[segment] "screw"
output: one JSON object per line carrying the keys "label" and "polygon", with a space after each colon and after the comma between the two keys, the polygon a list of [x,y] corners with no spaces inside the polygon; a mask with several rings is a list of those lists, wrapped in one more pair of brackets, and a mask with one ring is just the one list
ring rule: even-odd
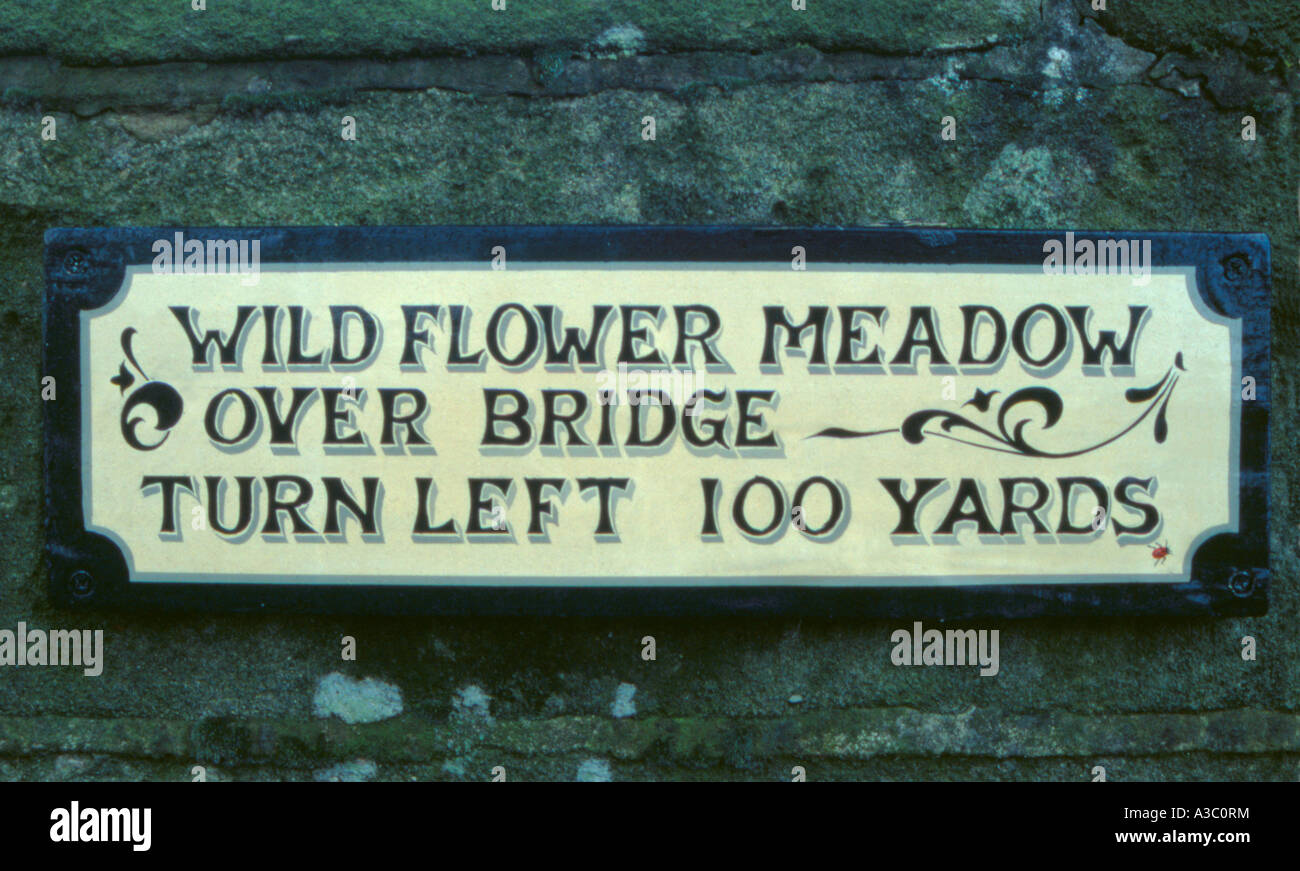
{"label": "screw", "polygon": [[1254,580],[1251,574],[1246,571],[1238,570],[1233,573],[1228,582],[1229,589],[1236,595],[1240,597],[1245,597],[1251,594],[1254,588]]}
{"label": "screw", "polygon": [[64,270],[72,274],[80,274],[85,272],[88,267],[88,259],[85,253],[77,249],[66,254],[63,262]]}
{"label": "screw", "polygon": [[1223,262],[1224,275],[1230,282],[1239,282],[1247,278],[1251,271],[1251,262],[1244,254],[1236,253],[1226,258]]}
{"label": "screw", "polygon": [[89,573],[83,570],[77,570],[70,576],[70,582],[73,594],[79,598],[85,598],[93,594],[95,584],[93,576]]}

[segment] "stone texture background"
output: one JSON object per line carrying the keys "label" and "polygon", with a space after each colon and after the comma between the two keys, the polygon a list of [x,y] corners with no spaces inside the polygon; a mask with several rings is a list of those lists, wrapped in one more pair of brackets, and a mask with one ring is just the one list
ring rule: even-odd
{"label": "stone texture background", "polygon": [[[1272,606],[1267,617],[1238,620],[1052,620],[980,625],[1002,630],[1002,674],[981,680],[972,669],[895,669],[885,621],[731,620],[383,619],[104,615],[108,663],[98,679],[74,669],[0,669],[0,778],[189,780],[191,765],[206,765],[210,779],[486,779],[501,764],[511,779],[786,779],[801,764],[811,779],[1089,779],[1092,765],[1106,765],[1109,779],[1296,779],[1300,774],[1300,645],[1297,537],[1297,95],[1300,89],[1300,6],[1291,1],[1109,0],[1103,12],[1080,0],[809,0],[803,12],[783,0],[513,0],[499,13],[485,0],[396,0],[384,3],[212,0],[199,12],[186,0],[0,0],[0,386],[9,400],[0,405],[0,627],[68,625],[45,603],[41,551],[39,359],[42,231],[55,225],[509,223],[943,224],[956,226],[1268,232],[1274,245],[1273,411]],[[359,661],[339,662],[339,638],[358,638]],[[1240,659],[1241,636],[1258,638],[1259,661]],[[340,140],[341,116],[357,118],[358,142]],[[642,636],[657,637],[658,661],[639,659]],[[57,142],[40,140],[42,116],[57,118]],[[957,141],[940,141],[942,116],[957,119]],[[657,141],[640,139],[642,116],[657,118]],[[1245,114],[1257,119],[1257,140],[1240,138]]]}

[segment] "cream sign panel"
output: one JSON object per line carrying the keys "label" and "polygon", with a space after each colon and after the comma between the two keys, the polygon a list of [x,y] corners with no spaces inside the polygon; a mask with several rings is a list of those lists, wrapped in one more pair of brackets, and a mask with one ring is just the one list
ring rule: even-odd
{"label": "cream sign panel", "polygon": [[[1134,240],[1120,269],[1114,252],[1073,234],[1042,237],[1037,262],[948,263],[816,260],[814,246],[784,245],[785,259],[741,257],[691,261],[563,258],[563,247],[529,260],[526,244],[483,245],[483,258],[409,260],[275,259],[272,240],[250,244],[158,232],[100,303],[76,310],[80,509],[86,533],[114,544],[129,588],[242,587],[537,591],[710,591],[742,602],[747,591],[838,595],[835,591],[974,592],[1114,587],[1126,596],[1198,585],[1197,555],[1206,544],[1243,536],[1244,406],[1259,402],[1260,377],[1245,351],[1246,321],[1208,302],[1195,263],[1159,263]],[[1225,586],[1259,582],[1256,566],[1226,566]]]}

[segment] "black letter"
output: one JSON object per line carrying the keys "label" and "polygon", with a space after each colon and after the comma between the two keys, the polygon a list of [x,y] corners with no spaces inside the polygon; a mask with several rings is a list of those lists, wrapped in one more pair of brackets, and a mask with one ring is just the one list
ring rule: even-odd
{"label": "black letter", "polygon": [[576,353],[578,364],[584,366],[598,366],[599,362],[597,354],[599,340],[605,329],[605,322],[612,311],[612,307],[607,305],[593,305],[593,324],[586,345],[582,344],[580,328],[567,326],[563,331],[564,337],[562,344],[557,346],[555,339],[555,307],[548,305],[537,305],[536,309],[542,322],[547,347],[546,366],[562,366],[571,362],[572,355]]}
{"label": "black letter", "polygon": [[379,477],[363,477],[366,506],[363,511],[341,479],[336,477],[322,477],[327,494],[326,523],[324,533],[336,535],[341,533],[338,512],[340,506],[347,509],[361,524],[363,535],[373,535],[377,533],[376,512],[376,500]]}
{"label": "black letter", "polygon": [[[1050,498],[1050,490],[1043,480],[1031,477],[1000,479],[1004,498],[1004,509],[1000,531],[1001,535],[1014,535],[1017,531],[1014,515],[1018,513],[1026,514],[1030,518],[1035,534],[1048,534],[1051,530],[1038,518],[1037,511],[1044,507]],[[1029,484],[1035,488],[1036,494],[1033,504],[1028,506],[1019,505],[1014,501],[1016,487],[1021,484]]]}
{"label": "black letter", "polygon": [[[702,396],[704,401],[719,403],[726,399],[726,391],[717,391],[701,390],[695,392],[686,405],[687,413],[682,416],[682,430],[685,441],[693,447],[703,448],[715,443],[725,450],[728,446],[726,440],[726,419],[705,420],[701,423],[712,434],[707,438],[702,437],[696,429],[695,418],[699,416],[698,408]],[[697,409],[697,414],[689,414],[690,409]],[[761,416],[756,419],[761,423]]]}
{"label": "black letter", "polygon": [[289,412],[284,419],[279,418],[277,408],[278,388],[270,387],[257,387],[256,391],[262,399],[266,408],[269,428],[271,445],[293,445],[296,417],[313,393],[315,388],[299,387],[292,388]]}
{"label": "black letter", "polygon": [[[588,408],[588,401],[585,393],[577,390],[567,390],[547,389],[542,391],[544,403],[544,421],[539,444],[545,446],[557,446],[558,442],[555,436],[556,423],[562,425],[566,432],[568,445],[591,447],[578,431],[574,424],[586,415]],[[557,400],[562,397],[570,397],[574,403],[574,410],[569,415],[562,415],[556,411]]]}
{"label": "black letter", "polygon": [[[399,423],[407,427],[403,443],[407,445],[427,445],[428,442],[414,425],[427,410],[427,400],[422,390],[403,388],[379,388],[384,419],[380,445],[395,445],[394,426]],[[414,401],[414,408],[407,415],[396,415],[394,412],[397,400],[403,395],[411,396]]]}
{"label": "black letter", "polygon": [[416,353],[415,343],[418,342],[432,349],[434,346],[427,330],[415,331],[415,325],[420,315],[424,313],[436,322],[440,309],[439,305],[402,305],[405,324],[405,334],[403,352],[400,361],[400,366],[414,366],[419,365],[419,359]]}
{"label": "black letter", "polygon": [[[486,426],[481,445],[502,445],[519,446],[528,444],[532,437],[532,428],[527,419],[530,405],[524,394],[518,390],[508,389],[492,389],[484,388],[484,395],[486,406]],[[508,415],[499,415],[496,409],[498,398],[505,396],[515,399],[516,408]],[[498,420],[514,425],[518,434],[512,438],[497,434],[496,427]]]}
{"label": "black letter", "polygon": [[[228,388],[215,396],[209,404],[205,417],[205,429],[210,439],[222,445],[233,445],[242,441],[252,433],[257,420],[257,411],[254,403],[244,392],[236,388]],[[218,430],[218,414],[227,396],[234,396],[240,401],[244,415],[244,424],[237,436],[230,439],[224,438]]]}
{"label": "black letter", "polygon": [[625,478],[581,478],[576,481],[580,492],[593,488],[597,489],[600,503],[600,513],[595,535],[599,537],[604,536],[610,538],[617,539],[617,534],[614,527],[611,494],[613,487],[625,491],[628,487],[631,479]]}
{"label": "black letter", "polygon": [[852,348],[854,341],[865,344],[866,339],[863,333],[864,328],[857,325],[856,318],[859,313],[868,314],[880,327],[885,311],[885,307],[865,306],[839,306],[842,334],[839,354],[836,361],[837,365],[880,365],[882,360],[879,346],[873,347],[868,355],[861,359],[853,359]]}
{"label": "black letter", "polygon": [[815,484],[821,484],[828,489],[831,499],[831,511],[826,523],[819,529],[814,529],[806,523],[806,510],[804,514],[805,522],[804,526],[800,531],[811,537],[817,537],[827,534],[838,527],[844,510],[844,496],[839,486],[825,477],[818,476],[807,479],[801,483],[796,491],[792,504],[792,508],[802,508],[804,498],[809,488]]}
{"label": "black letter", "polygon": [[1101,366],[1104,353],[1108,349],[1113,356],[1112,366],[1132,366],[1134,341],[1140,325],[1148,310],[1146,306],[1129,305],[1130,321],[1128,334],[1122,346],[1116,346],[1116,332],[1108,330],[1100,331],[1097,344],[1090,344],[1087,329],[1087,325],[1091,311],[1090,306],[1067,306],[1066,309],[1079,332],[1083,349],[1083,366]]}
{"label": "black letter", "polygon": [[160,533],[176,533],[175,514],[175,506],[176,488],[180,487],[193,494],[193,486],[191,478],[187,476],[143,476],[141,486],[142,490],[156,484],[161,486],[161,492],[163,500],[163,515]]}
{"label": "black letter", "polygon": [[[958,363],[963,366],[985,366],[993,364],[1001,358],[1007,341],[1007,329],[1005,321],[999,311],[991,306],[983,305],[965,305],[961,307],[964,320],[963,347]],[[974,347],[980,314],[986,314],[994,325],[994,343],[993,348],[986,358],[981,360],[975,358]]]}
{"label": "black letter", "polygon": [[826,365],[825,346],[825,331],[830,308],[823,306],[810,306],[808,318],[800,325],[793,324],[784,306],[764,306],[765,330],[765,339],[760,363],[762,368],[781,371],[781,367],[776,358],[776,335],[778,330],[784,330],[786,334],[785,349],[789,351],[802,349],[802,337],[804,332],[810,328],[814,330],[813,352],[809,362],[810,367]]}
{"label": "black letter", "polygon": [[775,396],[775,391],[755,391],[741,390],[736,392],[738,413],[739,417],[735,442],[736,447],[776,447],[778,443],[775,433],[770,432],[765,436],[754,438],[749,435],[749,428],[752,423],[763,427],[762,413],[754,414],[750,413],[750,403],[756,401],[771,404]]}
{"label": "black letter", "polygon": [[[632,419],[626,445],[630,447],[652,447],[663,444],[676,428],[676,418],[673,413],[673,403],[666,392],[654,390],[628,391],[632,409]],[[648,442],[642,432],[642,410],[652,404],[662,408],[663,420],[660,433]],[[652,403],[651,399],[658,400]]]}
{"label": "black letter", "polygon": [[[374,316],[359,306],[351,305],[332,305],[330,308],[334,334],[334,339],[330,362],[332,366],[357,366],[367,360],[374,351],[378,338],[378,325]],[[354,315],[361,320],[363,328],[363,341],[360,353],[352,358],[347,358],[343,345],[346,319],[349,314]]]}
{"label": "black letter", "polygon": [[1115,487],[1115,498],[1117,503],[1142,513],[1144,518],[1139,526],[1131,527],[1120,523],[1117,518],[1113,519],[1116,535],[1128,534],[1142,536],[1155,530],[1159,524],[1159,511],[1152,504],[1135,502],[1128,496],[1128,489],[1136,484],[1149,495],[1155,478],[1142,479],[1130,476],[1122,479]]}
{"label": "black letter", "polygon": [[557,520],[553,503],[549,500],[542,499],[541,495],[544,488],[549,487],[562,495],[566,479],[562,478],[524,478],[528,490],[531,510],[528,532],[529,536],[541,536],[545,534],[542,523],[543,515],[554,521]]}
{"label": "black letter", "polygon": [[[268,517],[263,529],[263,534],[281,534],[279,515],[281,510],[289,512],[295,534],[316,532],[300,514],[299,508],[310,501],[313,491],[311,484],[304,478],[292,475],[266,476],[265,481],[268,493]],[[297,489],[297,496],[291,501],[285,501],[280,498],[278,490],[282,483],[293,483]]]}
{"label": "black letter", "polygon": [[[928,349],[930,365],[947,365],[948,361],[942,351],[934,318],[933,308],[926,306],[913,306],[910,311],[905,340],[892,360],[891,365],[901,365],[911,366],[915,365],[915,352],[923,348]],[[924,337],[919,339],[916,335],[918,326],[924,328]]]}
{"label": "black letter", "polygon": [[466,534],[495,535],[510,535],[509,523],[502,523],[501,528],[483,526],[481,517],[482,511],[490,511],[496,513],[496,496],[483,496],[483,490],[487,487],[495,488],[507,499],[512,483],[510,478],[490,479],[470,478],[468,482],[470,499],[470,514],[466,529]]}
{"label": "black letter", "polygon": [[234,536],[243,532],[252,520],[252,487],[254,478],[243,476],[236,477],[239,488],[239,519],[235,526],[229,529],[223,526],[220,519],[221,505],[221,485],[224,479],[219,476],[205,476],[208,499],[208,520],[211,527],[222,534]]}
{"label": "black letter", "polygon": [[653,350],[642,357],[637,357],[634,348],[635,341],[640,341],[653,347],[653,343],[645,328],[631,329],[637,314],[643,313],[652,315],[657,325],[662,317],[662,308],[658,306],[640,306],[624,305],[620,306],[623,322],[622,344],[617,362],[633,364],[657,364],[662,367],[666,362],[658,350]]}
{"label": "black letter", "polygon": [[417,517],[412,532],[416,535],[459,535],[459,530],[453,518],[443,524],[435,528],[431,526],[428,498],[434,479],[426,477],[416,477],[418,506]]}
{"label": "black letter", "polygon": [[236,321],[231,339],[222,342],[222,334],[215,330],[209,330],[199,339],[191,322],[190,306],[169,306],[170,309],[184,329],[192,347],[193,355],[192,363],[196,366],[210,364],[208,347],[215,343],[219,351],[219,356],[223,365],[236,365],[236,354],[244,328],[255,310],[255,306],[238,306]]}
{"label": "black letter", "polygon": [[[508,368],[516,368],[524,366],[536,353],[539,343],[538,328],[533,316],[522,304],[510,303],[497,307],[489,321],[486,338],[488,351],[497,362]],[[499,332],[505,317],[512,311],[517,312],[523,320],[525,327],[524,346],[514,358],[507,358],[500,342]]]}
{"label": "black letter", "polygon": [[[340,410],[338,406],[339,397],[344,391],[340,388],[320,388],[325,406],[325,431],[323,445],[339,445],[364,444],[365,440],[361,432],[355,432],[345,437],[339,437],[337,433],[337,423],[342,422],[351,426],[353,422],[351,409]],[[364,390],[358,390],[357,395],[357,402],[364,394]]]}
{"label": "black letter", "polygon": [[944,479],[923,479],[916,479],[916,491],[910,500],[902,496],[902,479],[878,479],[896,503],[900,513],[900,520],[891,535],[920,535],[916,522],[917,510],[922,499],[935,488],[942,484]]}
{"label": "black letter", "polygon": [[[962,478],[952,505],[944,520],[934,533],[938,535],[953,535],[956,522],[972,520],[976,521],[979,535],[994,535],[997,531],[991,521],[981,498],[979,487],[975,479]],[[970,501],[973,505],[969,511],[960,510]]]}
{"label": "black letter", "polygon": [[1062,495],[1062,509],[1056,533],[1061,534],[1086,535],[1094,534],[1095,530],[1090,523],[1083,526],[1073,526],[1070,514],[1072,492],[1075,486],[1082,485],[1090,489],[1096,497],[1100,506],[1104,511],[1108,511],[1109,505],[1109,495],[1100,481],[1089,477],[1063,477],[1057,479]]}
{"label": "black letter", "polygon": [[[1065,349],[1068,337],[1069,327],[1064,317],[1053,307],[1047,304],[1038,304],[1023,311],[1017,318],[1013,327],[1012,343],[1017,354],[1033,367],[1040,368],[1050,365]],[[1034,359],[1029,356],[1027,328],[1034,315],[1039,312],[1047,314],[1052,321],[1055,334],[1053,345],[1049,352],[1041,359]]]}
{"label": "black letter", "polygon": [[[678,330],[678,341],[673,361],[675,365],[683,366],[689,363],[686,352],[686,342],[698,342],[702,350],[706,366],[721,364],[725,366],[725,361],[714,352],[713,340],[721,331],[721,319],[715,310],[709,306],[699,305],[683,306],[674,306]],[[691,334],[688,330],[688,321],[691,314],[702,314],[706,319],[707,323],[702,333]]]}
{"label": "black letter", "polygon": [[[762,538],[774,532],[785,522],[787,517],[784,494],[776,483],[763,476],[756,476],[745,482],[738,492],[733,505],[733,522],[743,533],[752,538]],[[772,495],[774,506],[774,515],[771,523],[763,529],[757,529],[748,522],[744,508],[748,492],[757,484],[767,487]]]}

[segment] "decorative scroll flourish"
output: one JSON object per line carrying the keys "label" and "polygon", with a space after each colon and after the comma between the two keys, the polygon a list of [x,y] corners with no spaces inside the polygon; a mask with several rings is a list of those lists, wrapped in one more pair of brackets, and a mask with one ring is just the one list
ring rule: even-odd
{"label": "decorative scroll flourish", "polygon": [[[1012,410],[1022,406],[1038,406],[1045,416],[1042,429],[1050,429],[1062,418],[1065,404],[1055,390],[1040,386],[1024,388],[1005,396],[997,410],[995,431],[959,413],[941,409],[925,409],[909,415],[898,428],[858,431],[840,427],[830,427],[813,434],[809,438],[858,439],[899,432],[909,444],[919,444],[929,435],[988,450],[1044,458],[1069,458],[1089,453],[1116,441],[1135,429],[1156,409],[1153,437],[1157,443],[1164,443],[1168,435],[1167,408],[1174,388],[1184,368],[1182,355],[1179,351],[1173,364],[1159,382],[1148,387],[1127,389],[1123,397],[1131,404],[1145,404],[1145,408],[1128,426],[1096,444],[1070,451],[1046,451],[1029,443],[1024,431],[1033,418],[1010,415]],[[961,406],[974,405],[981,412],[987,412],[995,391],[976,390],[975,396]],[[937,422],[938,430],[928,427]]]}
{"label": "decorative scroll flourish", "polygon": [[[127,397],[121,412],[120,425],[124,440],[134,449],[142,451],[154,450],[165,442],[172,428],[179,422],[183,409],[183,401],[178,391],[170,384],[160,381],[151,380],[136,359],[132,349],[132,341],[137,332],[134,327],[128,327],[122,332],[120,341],[126,359],[145,380],[144,384],[135,390]],[[141,442],[136,429],[146,419],[135,411],[145,405],[153,411],[156,431],[163,433],[162,438],[152,443]],[[117,375],[109,379],[125,395],[136,379],[122,362]]]}

